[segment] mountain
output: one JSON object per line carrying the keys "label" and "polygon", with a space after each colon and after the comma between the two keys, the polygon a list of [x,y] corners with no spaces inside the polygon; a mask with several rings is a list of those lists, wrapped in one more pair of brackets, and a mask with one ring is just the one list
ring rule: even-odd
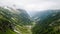
{"label": "mountain", "polygon": [[0,7],[0,34],[60,34],[60,10],[46,10],[39,12],[35,13],[35,15],[31,18],[27,12],[23,9],[17,9],[9,7]]}
{"label": "mountain", "polygon": [[[31,25],[31,20],[30,20],[30,17],[27,12],[24,10],[23,9],[13,9],[13,8],[7,7],[10,12],[12,12],[10,13],[11,14],[11,17],[14,17],[17,18],[18,20],[22,20],[18,22],[20,23],[20,25],[22,24],[22,25],[29,25],[30,24]],[[10,15],[6,15],[10,17]],[[6,9],[6,8],[5,8]],[[12,13],[12,14],[11,13]],[[13,19],[13,18],[12,18]]]}
{"label": "mountain", "polygon": [[[30,34],[31,32],[29,27],[26,26],[30,26],[32,23],[31,19],[30,18],[30,17],[25,10],[21,9],[14,9],[10,7],[0,7],[0,33],[2,34],[18,34],[16,33],[21,34],[21,33],[24,34]],[[3,32],[4,33],[2,33],[2,32]]]}
{"label": "mountain", "polygon": [[25,25],[27,25],[31,24],[31,19],[29,18],[31,18],[26,11],[21,9],[16,9],[21,13],[19,15],[21,16],[21,20],[22,22],[21,23]]}
{"label": "mountain", "polygon": [[39,19],[43,18],[42,19],[47,17],[49,15],[57,12],[60,11],[60,10],[45,10],[41,11],[38,11],[32,18],[36,19],[34,18],[41,18]]}
{"label": "mountain", "polygon": [[47,11],[43,11],[36,14],[36,17],[39,17],[35,19],[36,23],[36,24],[32,29],[33,34],[60,34],[60,10],[45,10]]}

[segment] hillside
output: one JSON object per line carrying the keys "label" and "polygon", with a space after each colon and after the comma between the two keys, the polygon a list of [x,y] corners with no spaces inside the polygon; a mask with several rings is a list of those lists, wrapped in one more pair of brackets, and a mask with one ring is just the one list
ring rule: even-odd
{"label": "hillside", "polygon": [[37,21],[36,24],[32,29],[33,34],[60,34],[60,10],[46,10],[48,11],[41,12],[36,15],[38,18],[34,20]]}
{"label": "hillside", "polygon": [[0,34],[60,34],[60,10],[46,10],[39,12],[38,12],[32,17],[30,17],[28,13],[23,9],[16,9],[9,7],[0,7]]}
{"label": "hillside", "polygon": [[[26,26],[30,26],[32,24],[32,21],[30,19],[29,15],[26,13],[27,12],[21,9],[21,10],[20,9],[18,10],[18,9],[14,9],[9,7],[0,7],[0,23],[1,25],[0,25],[0,31],[2,34],[8,34],[9,32],[10,34],[16,34],[17,32],[18,34],[30,34],[31,32],[30,32],[30,28]],[[2,24],[1,23],[2,23]],[[3,32],[3,33],[2,32]]]}

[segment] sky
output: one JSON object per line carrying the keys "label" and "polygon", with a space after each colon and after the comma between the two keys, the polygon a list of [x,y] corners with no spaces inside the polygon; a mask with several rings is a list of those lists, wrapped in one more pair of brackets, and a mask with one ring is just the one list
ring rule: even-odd
{"label": "sky", "polygon": [[[25,9],[28,13],[32,13],[35,11],[45,10],[50,9],[60,9],[60,0],[0,0],[0,6],[8,6],[18,8]],[[33,11],[33,12],[32,12],[32,11]]]}
{"label": "sky", "polygon": [[33,11],[38,10],[51,9],[60,9],[60,0],[0,0],[0,5],[7,5],[13,7],[14,4],[17,8],[27,9],[25,10],[29,11]]}

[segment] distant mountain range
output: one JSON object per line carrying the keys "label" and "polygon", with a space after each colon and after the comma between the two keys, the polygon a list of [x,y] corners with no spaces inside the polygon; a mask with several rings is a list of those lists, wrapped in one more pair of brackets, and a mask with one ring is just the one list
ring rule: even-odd
{"label": "distant mountain range", "polygon": [[41,11],[38,11],[32,18],[36,19],[41,18],[41,19],[45,18],[49,15],[60,11],[60,10],[45,10]]}

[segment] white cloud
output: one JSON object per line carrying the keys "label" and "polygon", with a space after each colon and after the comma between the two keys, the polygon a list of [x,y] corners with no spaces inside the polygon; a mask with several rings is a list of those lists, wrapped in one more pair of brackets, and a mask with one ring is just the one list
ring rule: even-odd
{"label": "white cloud", "polygon": [[30,11],[34,10],[32,11],[37,10],[38,10],[51,9],[58,9],[56,8],[60,9],[60,0],[0,0],[0,5],[5,5],[12,6],[12,8],[14,3],[17,7],[18,8],[22,8],[27,10],[28,11],[32,10]]}

